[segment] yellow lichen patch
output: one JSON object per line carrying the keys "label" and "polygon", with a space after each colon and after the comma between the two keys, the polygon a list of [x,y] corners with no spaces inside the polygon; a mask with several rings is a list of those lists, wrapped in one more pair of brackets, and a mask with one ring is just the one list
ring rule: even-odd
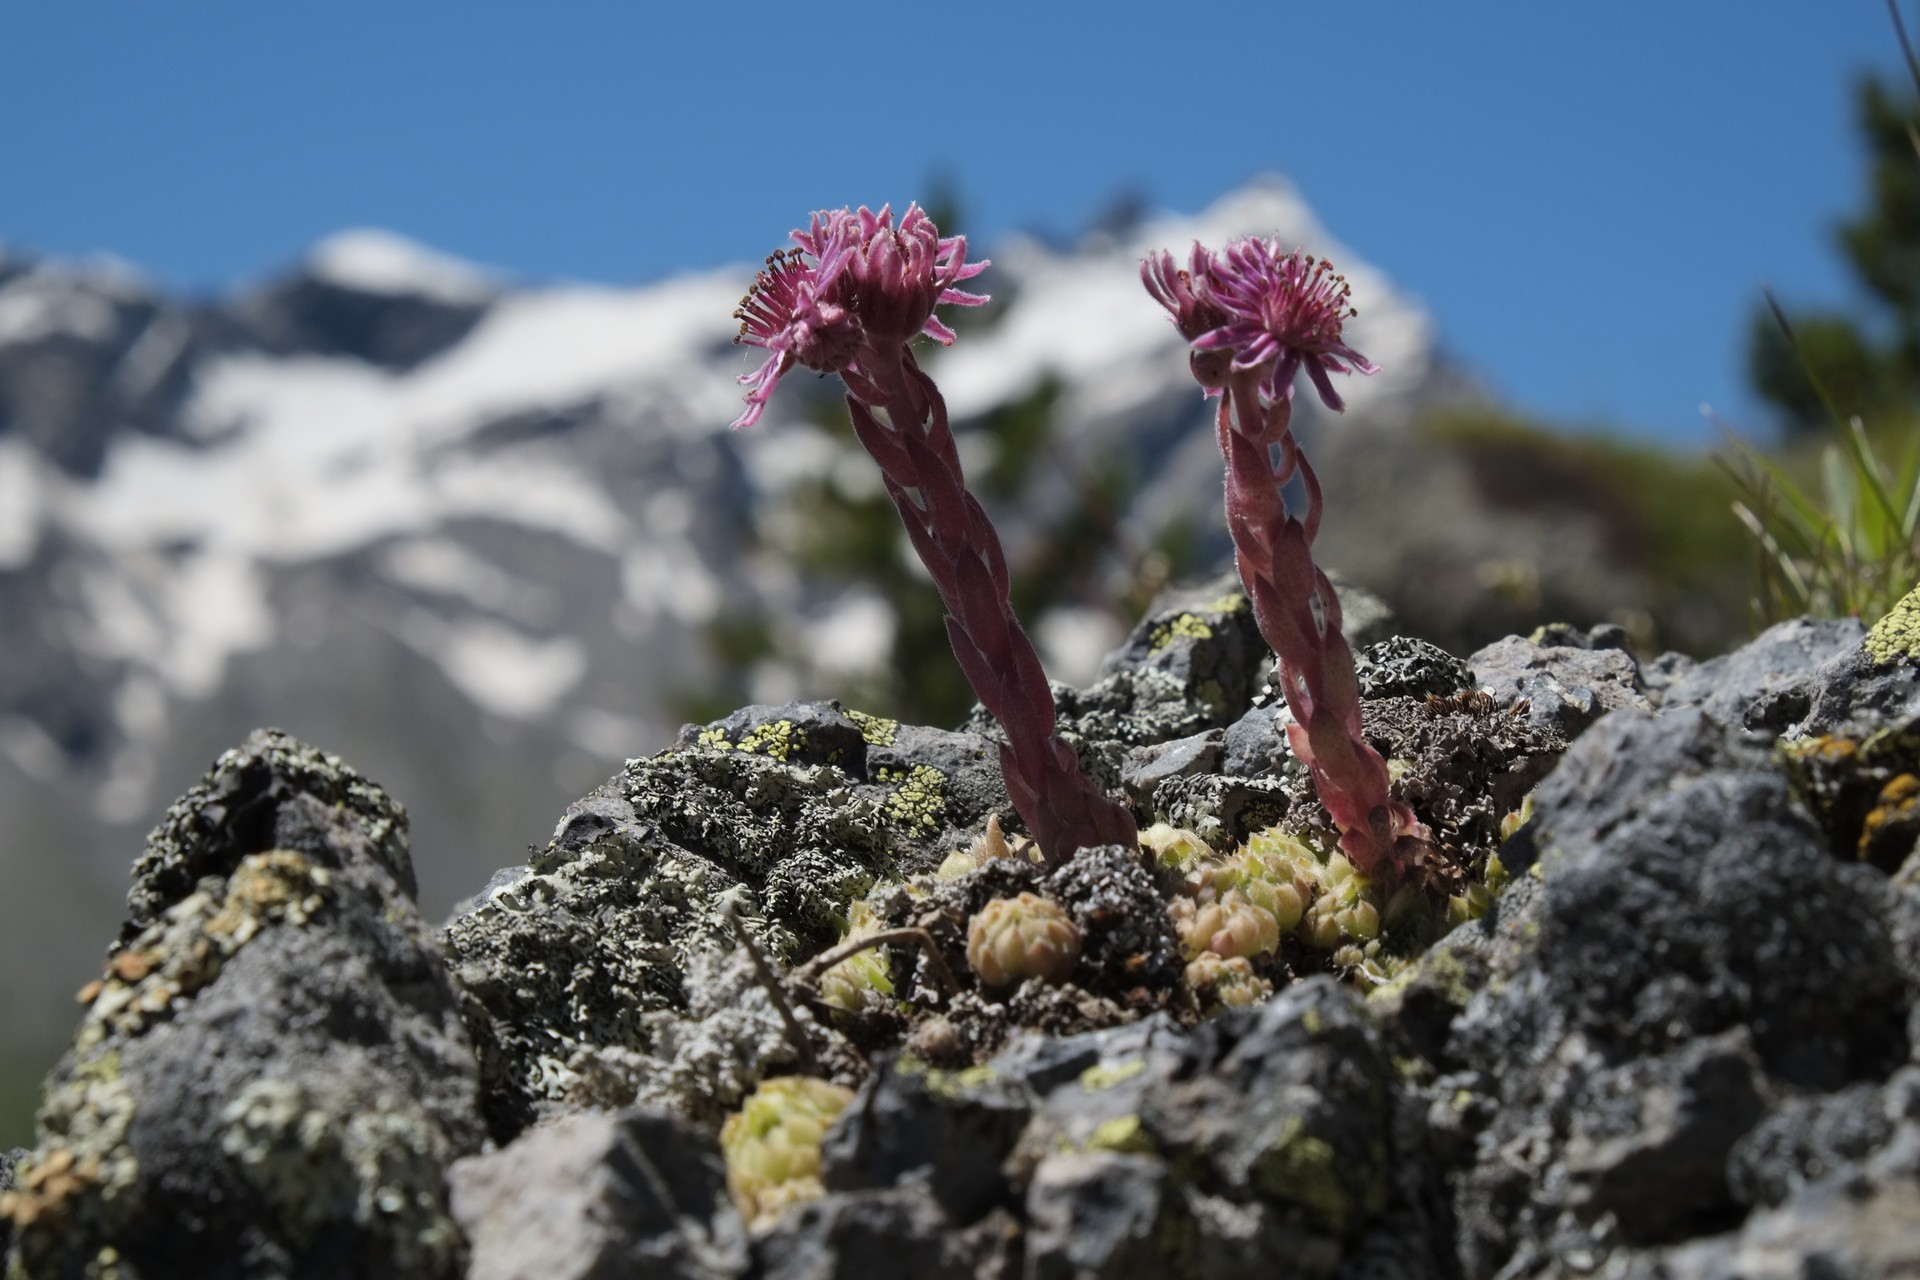
{"label": "yellow lichen patch", "polygon": [[1873,626],[1863,641],[1863,647],[1877,663],[1886,664],[1899,660],[1920,661],[1920,586],[1916,586]]}
{"label": "yellow lichen patch", "polygon": [[747,733],[735,747],[742,752],[761,754],[782,762],[787,762],[794,752],[804,750],[807,744],[806,730],[796,726],[789,720],[783,719],[766,722]]}
{"label": "yellow lichen patch", "polygon": [[767,1227],[789,1208],[822,1196],[820,1147],[826,1130],[852,1100],[852,1091],[823,1080],[804,1077],[778,1077],[763,1081],[740,1109],[726,1120],[720,1133],[729,1190],[741,1216],[753,1228]]}
{"label": "yellow lichen patch", "polygon": [[1111,1118],[1098,1124],[1084,1144],[1084,1151],[1108,1151],[1125,1154],[1155,1154],[1157,1150],[1155,1143],[1145,1131],[1139,1116],[1130,1114]]}
{"label": "yellow lichen patch", "polygon": [[330,894],[331,874],[302,854],[289,850],[275,850],[245,857],[228,880],[225,903],[204,930],[211,936],[231,938],[236,947],[251,939],[266,924],[274,921],[304,926],[322,907]]}
{"label": "yellow lichen patch", "polygon": [[1149,652],[1158,652],[1166,648],[1177,639],[1208,639],[1215,635],[1211,625],[1199,615],[1190,612],[1180,614],[1154,628],[1149,637]]}
{"label": "yellow lichen patch", "polygon": [[1844,763],[1859,755],[1859,745],[1851,739],[1837,735],[1826,735],[1822,734],[1801,741],[1783,743],[1782,748],[1793,760],[1824,765],[1835,765]]}
{"label": "yellow lichen patch", "polygon": [[1087,1092],[1099,1092],[1116,1086],[1141,1074],[1146,1068],[1145,1059],[1137,1057],[1130,1057],[1111,1062],[1101,1062],[1084,1070],[1078,1078],[1078,1085]]}
{"label": "yellow lichen patch", "polygon": [[701,731],[697,738],[698,745],[716,749],[731,749],[733,745],[726,735],[724,731],[718,728],[709,728]]}
{"label": "yellow lichen patch", "polygon": [[850,709],[845,715],[860,731],[865,743],[874,746],[890,746],[894,744],[899,726],[897,721]]}
{"label": "yellow lichen patch", "polygon": [[911,834],[926,835],[938,830],[945,811],[944,794],[947,778],[938,770],[926,765],[914,765],[908,770],[881,768],[874,773],[876,781],[895,785],[883,803],[883,810],[888,818]]}

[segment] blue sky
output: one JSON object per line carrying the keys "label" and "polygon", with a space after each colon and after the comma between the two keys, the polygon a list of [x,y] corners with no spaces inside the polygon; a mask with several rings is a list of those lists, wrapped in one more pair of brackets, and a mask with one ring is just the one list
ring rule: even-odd
{"label": "blue sky", "polygon": [[1832,224],[1856,203],[1864,166],[1851,127],[1851,78],[1898,56],[1881,0],[1509,0],[1051,4],[587,4],[334,0],[324,5],[43,3],[9,6],[0,94],[0,238],[59,255],[106,250],[187,288],[212,289],[262,274],[329,230],[376,224],[529,276],[630,281],[764,255],[809,208],[922,195],[935,172],[955,179],[977,241],[1023,226],[1072,231],[1126,190],[1165,208],[1196,209],[1261,170],[1288,173],[1334,233],[1427,302],[1450,348],[1516,404],[1571,424],[1608,423],[1677,440],[1699,440],[1701,400],[1756,421],[1739,366],[1745,315],[1764,280],[1793,300],[1846,299],[1847,279],[1831,246]]}

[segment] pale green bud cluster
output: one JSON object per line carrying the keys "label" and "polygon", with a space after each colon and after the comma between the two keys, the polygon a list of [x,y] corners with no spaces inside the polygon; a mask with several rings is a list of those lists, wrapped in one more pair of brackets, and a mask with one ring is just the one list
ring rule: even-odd
{"label": "pale green bud cluster", "polygon": [[989,816],[983,835],[975,839],[967,849],[954,851],[945,858],[935,873],[936,878],[945,880],[956,879],[973,871],[990,861],[1004,858],[1033,857],[1035,851],[1032,842],[1023,838],[1013,841],[1006,839],[996,813]]}
{"label": "pale green bud cluster", "polygon": [[1169,908],[1185,957],[1190,962],[1209,952],[1224,958],[1261,956],[1277,952],[1282,935],[1298,926],[1312,897],[1317,862],[1311,849],[1302,842],[1273,830],[1255,835],[1241,850],[1224,859],[1195,859],[1188,863],[1183,893]]}
{"label": "pale green bud cluster", "polygon": [[1210,860],[1213,856],[1213,851],[1203,838],[1190,830],[1174,827],[1164,822],[1158,822],[1138,833],[1140,846],[1152,854],[1157,864],[1175,870],[1185,870]]}
{"label": "pale green bud cluster", "polygon": [[1381,912],[1369,893],[1371,882],[1342,855],[1335,852],[1321,869],[1319,891],[1302,924],[1302,937],[1318,950],[1333,951],[1345,943],[1372,941],[1379,936],[1382,926]]}
{"label": "pale green bud cluster", "polygon": [[[877,947],[858,952],[828,969],[819,979],[820,999],[833,1008],[851,1013],[858,1012],[866,1007],[869,992],[891,997],[895,991],[888,962],[883,951]],[[842,939],[843,944],[879,931],[880,925],[867,901],[855,901],[850,909],[848,927]]]}
{"label": "pale green bud cluster", "polygon": [[768,1226],[790,1207],[821,1197],[825,1193],[821,1181],[821,1143],[827,1129],[852,1100],[852,1091],[827,1081],[806,1077],[778,1077],[763,1080],[738,1113],[729,1116],[722,1127],[721,1138],[729,1191],[742,1218],[753,1228]]}
{"label": "pale green bud cluster", "polygon": [[1255,973],[1249,961],[1242,957],[1227,958],[1207,950],[1188,963],[1185,969],[1185,981],[1203,1011],[1212,1012],[1222,1008],[1251,1006],[1263,1002],[1273,994],[1273,984]]}
{"label": "pale green bud cluster", "polygon": [[1482,878],[1468,884],[1462,893],[1450,896],[1447,905],[1448,924],[1457,925],[1483,917],[1510,876],[1497,854],[1489,857]]}
{"label": "pale green bud cluster", "polygon": [[987,903],[970,921],[966,950],[969,964],[985,986],[992,988],[1008,987],[1035,976],[1053,984],[1066,981],[1078,961],[1082,941],[1080,932],[1060,906],[1034,894],[1024,892],[1013,898],[998,898]]}

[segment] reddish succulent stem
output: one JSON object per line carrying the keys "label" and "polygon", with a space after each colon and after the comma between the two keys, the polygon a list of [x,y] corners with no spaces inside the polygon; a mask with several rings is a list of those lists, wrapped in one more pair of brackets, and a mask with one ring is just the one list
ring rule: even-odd
{"label": "reddish succulent stem", "polygon": [[[1293,718],[1287,736],[1296,756],[1307,763],[1318,795],[1341,833],[1340,846],[1360,872],[1373,875],[1396,870],[1427,833],[1407,806],[1390,798],[1387,766],[1363,737],[1354,659],[1341,631],[1341,607],[1328,578],[1312,563],[1311,546],[1320,524],[1321,494],[1317,479],[1290,430],[1291,400],[1262,397],[1257,372],[1231,374],[1217,414],[1217,431],[1226,466],[1226,510],[1238,568],[1260,630],[1279,660],[1282,690]],[[1308,495],[1304,519],[1288,511],[1282,490],[1297,475]]]}
{"label": "reddish succulent stem", "polygon": [[958,663],[980,701],[1004,728],[1008,742],[1000,748],[1002,768],[1012,801],[1048,860],[1058,865],[1084,846],[1136,842],[1136,826],[1128,810],[1106,797],[1082,772],[1073,749],[1057,735],[1054,700],[1037,652],[1011,609],[1006,561],[998,537],[979,503],[966,489],[943,398],[908,350],[897,347],[897,358],[879,359],[870,347],[857,372],[848,370],[848,405],[857,436],[880,467],[888,491],[914,547],[932,577],[946,607],[948,636]]}

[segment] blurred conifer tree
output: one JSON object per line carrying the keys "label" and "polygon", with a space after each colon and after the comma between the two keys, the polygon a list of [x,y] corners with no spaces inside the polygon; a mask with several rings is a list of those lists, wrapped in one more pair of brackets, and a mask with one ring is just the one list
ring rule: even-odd
{"label": "blurred conifer tree", "polygon": [[1920,388],[1920,107],[1911,93],[1870,75],[1857,88],[1858,125],[1869,152],[1870,171],[1866,207],[1838,228],[1838,243],[1872,304],[1864,314],[1817,309],[1787,311],[1801,350],[1797,353],[1767,306],[1756,305],[1749,325],[1748,364],[1755,391],[1779,409],[1788,434],[1800,437],[1825,430],[1830,418],[1815,386],[1816,378],[1841,416],[1874,416],[1878,411],[1911,404]]}

